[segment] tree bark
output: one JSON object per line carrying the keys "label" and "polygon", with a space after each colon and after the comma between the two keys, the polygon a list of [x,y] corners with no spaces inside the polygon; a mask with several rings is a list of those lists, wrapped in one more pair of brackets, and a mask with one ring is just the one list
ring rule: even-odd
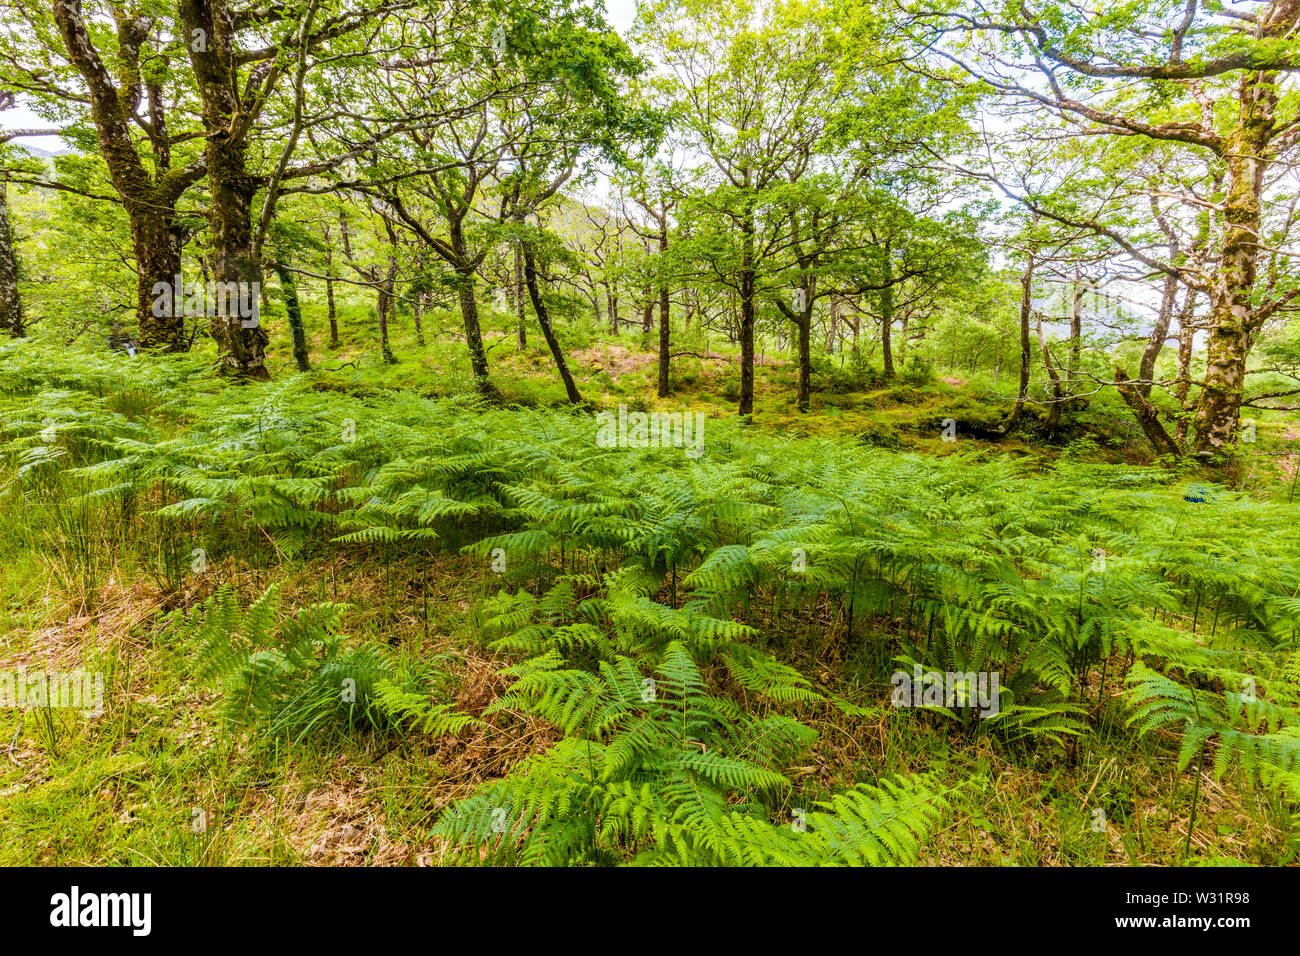
{"label": "tree bark", "polygon": [[[151,96],[155,172],[152,176],[143,165],[132,137],[133,106],[127,86],[117,87],[89,36],[80,0],[54,0],[51,11],[71,63],[85,82],[91,115],[110,181],[127,215],[136,265],[138,339],[142,348],[179,352],[185,348],[183,301],[175,301],[175,282],[181,271],[182,233],[176,221],[176,203],[184,191],[203,175],[200,165],[179,171],[170,169],[170,142],[159,97]],[[150,26],[144,18],[122,18],[117,24],[117,66],[132,88],[146,83],[140,72],[139,53]]]}
{"label": "tree bark", "polygon": [[5,184],[0,181],[0,333],[15,337],[23,337],[25,333],[23,309],[18,286],[18,262],[12,237]]}
{"label": "tree bark", "polygon": [[796,402],[797,410],[802,413],[808,411],[810,406],[811,378],[811,336],[815,286],[813,278],[805,275],[802,285],[798,287],[803,291],[803,308],[797,311],[783,301],[778,300],[779,308],[785,316],[796,328],[797,369]]}
{"label": "tree bark", "polygon": [[332,262],[332,248],[330,244],[330,230],[328,224],[323,226],[323,235],[325,242],[324,255],[327,277],[325,281],[330,338],[329,348],[334,349],[340,346],[338,328]]}
{"label": "tree bark", "polygon": [[[214,242],[213,280],[229,289],[238,287],[242,300],[244,289],[253,290],[253,297],[262,286],[262,270],[252,250],[251,206],[257,186],[244,169],[245,158],[242,145],[222,146],[213,144],[209,138],[208,154],[212,201],[210,217]],[[270,378],[265,363],[265,349],[269,338],[258,317],[243,314],[238,310],[226,309],[211,317],[211,330],[219,350],[219,361],[225,371],[237,378],[264,380]]]}
{"label": "tree bark", "polygon": [[298,371],[305,372],[310,371],[309,356],[300,304],[297,294],[294,275],[283,261],[275,260],[274,268],[280,283],[293,343],[293,352]]}
{"label": "tree bark", "polygon": [[1076,269],[1072,295],[1072,299],[1070,319],[1070,339],[1067,377],[1072,386],[1080,371],[1081,359],[1082,329],[1082,304],[1083,290],[1080,271]]}
{"label": "tree bark", "polygon": [[517,351],[523,352],[527,345],[527,338],[524,301],[523,300],[525,284],[523,259],[520,245],[517,241],[514,253],[514,266],[515,286],[514,291],[517,331]]}
{"label": "tree bark", "polygon": [[[219,0],[180,0],[178,8],[188,35],[201,30],[206,42],[188,45],[205,131],[205,153],[210,192],[209,226],[212,239],[214,281],[229,290],[237,287],[242,297],[246,290],[254,290],[250,298],[254,300],[262,285],[261,263],[253,248],[252,203],[260,182],[247,171],[247,118],[236,91],[237,69],[233,19]],[[240,310],[218,309],[210,320],[211,333],[218,347],[221,370],[237,379],[266,380],[265,353],[268,337],[258,317],[243,314]]]}
{"label": "tree bark", "polygon": [[1254,71],[1244,73],[1239,84],[1239,120],[1222,151],[1227,160],[1227,194],[1223,204],[1223,231],[1219,267],[1210,281],[1210,333],[1207,345],[1206,373],[1195,417],[1195,449],[1198,454],[1216,454],[1236,441],[1243,393],[1247,358],[1261,322],[1250,300],[1257,273],[1263,182],[1268,163],[1264,153],[1273,134],[1277,101],[1277,74]]}
{"label": "tree bark", "polygon": [[566,390],[568,400],[574,404],[582,404],[582,398],[577,388],[560,345],[555,336],[547,309],[543,300],[538,283],[536,266],[533,251],[527,244],[523,244],[522,254],[525,280],[539,326],[550,350]]}
{"label": "tree bark", "polygon": [[[393,278],[389,285],[388,306],[388,314],[389,318],[385,332],[388,328],[397,326],[398,310],[398,302],[396,282],[396,261],[394,260],[391,272]],[[387,333],[384,340],[387,342]],[[395,356],[393,360],[395,363]]]}
{"label": "tree bark", "polygon": [[1032,309],[1032,297],[1031,293],[1032,281],[1037,262],[1035,252],[1031,251],[1024,271],[1021,277],[1022,291],[1020,309],[1020,336],[1021,354],[1019,384],[1017,396],[1010,415],[1002,427],[1003,434],[1010,432],[1018,422],[1028,399],[1030,378],[1032,363],[1032,347],[1030,337],[1030,321]]}
{"label": "tree bark", "polygon": [[883,377],[885,381],[893,380],[896,374],[892,354],[892,327],[894,315],[891,250],[890,243],[887,239],[883,253],[883,285],[879,293],[881,316],[881,340],[883,360]]}
{"label": "tree bark", "polygon": [[1185,292],[1183,302],[1179,312],[1178,365],[1177,375],[1172,394],[1184,408],[1184,413],[1178,419],[1175,429],[1175,439],[1181,448],[1186,440],[1189,427],[1189,417],[1186,413],[1188,406],[1187,400],[1191,384],[1191,368],[1196,328],[1193,319],[1197,291],[1189,286]]}
{"label": "tree bark", "polygon": [[663,277],[667,264],[667,252],[669,248],[668,211],[662,206],[658,214],[659,226],[659,264],[661,279],[659,294],[660,316],[657,393],[660,398],[669,396],[670,380],[670,338],[671,334],[670,313],[670,291],[667,281]]}
{"label": "tree bark", "polygon": [[667,397],[670,393],[670,338],[671,332],[669,291],[667,286],[662,286],[660,292],[660,314],[657,393],[659,397]]}
{"label": "tree bark", "polygon": [[1116,367],[1115,374],[1115,381],[1121,396],[1130,407],[1144,433],[1158,454],[1162,456],[1178,457],[1180,453],[1178,445],[1168,435],[1159,420],[1158,412],[1138,386],[1131,382],[1122,368]]}
{"label": "tree bark", "polygon": [[1065,397],[1065,393],[1060,375],[1053,359],[1043,331],[1041,317],[1036,324],[1037,337],[1047,373],[1051,382],[1053,399],[1049,408],[1045,429],[1048,436],[1053,435],[1059,425],[1060,413]]}
{"label": "tree bark", "polygon": [[610,324],[611,332],[615,335],[619,334],[618,297],[612,286],[607,283],[606,288],[607,313]]}
{"label": "tree bark", "polygon": [[388,364],[396,364],[397,360],[391,349],[389,335],[389,317],[393,314],[393,309],[397,264],[395,258],[390,257],[388,269],[383,282],[378,292],[377,309],[382,354],[384,362]]}
{"label": "tree bark", "polygon": [[738,413],[743,418],[752,418],[754,395],[754,356],[755,299],[756,279],[754,240],[755,226],[752,212],[747,210],[742,223],[742,260],[739,278],[740,290],[740,323],[739,334],[741,349],[741,382]]}
{"label": "tree bark", "polygon": [[463,266],[456,269],[459,305],[466,333],[467,345],[476,389],[482,396],[496,398],[497,390],[490,380],[485,350],[483,343],[475,293],[475,269],[471,266]]}
{"label": "tree bark", "polygon": [[654,300],[652,296],[651,288],[648,285],[643,291],[642,324],[642,330],[644,334],[647,334],[653,329]]}
{"label": "tree bark", "polygon": [[811,344],[812,304],[810,299],[804,312],[797,323],[798,337],[798,356],[799,374],[797,390],[797,407],[800,412],[808,412],[810,407],[811,377]]}
{"label": "tree bark", "polygon": [[1167,339],[1176,304],[1179,281],[1175,276],[1166,276],[1163,283],[1161,301],[1156,320],[1140,361],[1138,387],[1144,397],[1150,396],[1156,363]]}

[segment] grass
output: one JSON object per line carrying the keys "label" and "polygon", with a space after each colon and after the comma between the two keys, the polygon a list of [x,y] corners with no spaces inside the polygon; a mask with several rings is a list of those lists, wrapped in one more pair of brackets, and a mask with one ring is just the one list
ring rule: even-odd
{"label": "grass", "polygon": [[[448,849],[429,833],[441,810],[481,782],[500,775],[551,740],[547,727],[506,728],[460,747],[375,737],[318,739],[280,748],[225,738],[209,715],[214,696],[185,681],[158,614],[148,615],[147,597],[122,595],[122,614],[106,610],[79,633],[32,632],[25,648],[16,634],[6,638],[6,658],[107,668],[109,711],[99,721],[54,711],[54,734],[41,733],[38,713],[0,711],[0,734],[19,743],[0,766],[0,826],[15,837],[0,845],[3,865],[436,865]],[[985,783],[925,848],[922,865],[1152,865],[1177,861],[1185,833],[1190,780],[1173,772],[1175,741],[1136,741],[1122,729],[1118,707],[1106,708],[1098,742],[1081,749],[1072,765],[1023,765],[987,747],[954,746],[940,727],[902,720],[878,699],[876,718],[819,727],[823,739],[798,783],[810,793],[828,792],[856,780],[939,765],[955,780],[971,775]],[[476,570],[450,561],[429,574],[437,586],[427,637],[420,614],[354,611],[353,634],[379,633],[399,648],[424,655],[445,654],[459,701],[473,713],[503,689],[494,662],[460,621],[477,593]],[[1202,782],[1202,810],[1192,843],[1197,859],[1275,865],[1296,862],[1297,844],[1284,804],[1262,792],[1214,781],[1207,770]],[[382,568],[350,567],[342,595],[360,608],[377,605],[390,585]],[[829,640],[812,663],[838,693],[854,692],[838,660],[844,650]],[[279,571],[291,590],[313,600],[329,568],[311,564]],[[1109,827],[1095,831],[1090,796],[1101,790]],[[419,570],[406,565],[398,577],[409,590]]]}
{"label": "grass", "polygon": [[[510,683],[500,672],[511,660],[488,647],[474,610],[497,586],[475,556],[408,546],[295,548],[253,534],[214,553],[200,573],[189,568],[188,552],[147,516],[162,498],[79,512],[71,484],[33,493],[13,479],[13,458],[0,512],[0,667],[103,670],[108,708],[99,719],[51,709],[0,709],[0,865],[440,864],[457,859],[433,827],[447,806],[546,750],[558,737],[547,723],[524,713],[483,714]],[[864,780],[938,769],[945,783],[974,782],[921,853],[921,864],[1032,865],[1168,864],[1181,861],[1193,774],[1176,770],[1179,740],[1170,732],[1134,737],[1116,681],[1102,685],[1100,666],[1087,672],[1078,697],[1088,707],[1091,732],[1072,744],[1019,751],[952,733],[945,724],[893,710],[862,655],[872,636],[852,638],[830,606],[803,618],[762,622],[776,652],[825,692],[856,702],[862,712],[817,714],[818,743],[788,772],[800,800],[818,799]],[[196,680],[179,632],[183,615],[224,585],[249,601],[277,581],[289,609],[324,600],[349,604],[342,626],[351,643],[381,643],[396,657],[433,663],[449,699],[485,724],[467,735],[438,737],[382,731],[314,734],[296,744],[220,728],[213,689]],[[892,385],[858,391],[817,391],[810,415],[792,411],[792,368],[778,362],[758,368],[755,436],[849,437],[888,456],[897,449],[941,456],[971,449],[1120,463],[1141,458],[1139,444],[1083,422],[1071,443],[1042,451],[1025,435],[996,447],[970,438],[946,443],[933,426],[937,417],[990,414],[1000,406],[985,383]],[[349,335],[336,351],[314,342],[316,388],[366,402],[397,388],[468,402],[470,380],[462,346],[445,342],[420,351],[405,328],[393,329],[397,366],[379,363],[371,329],[350,314],[340,318]],[[1190,859],[1192,863],[1294,864],[1300,851],[1292,802],[1238,773],[1217,778],[1205,767]],[[582,392],[603,407],[692,408],[728,415],[727,359],[682,359],[673,397],[655,399],[653,357],[635,351],[636,335],[588,344],[574,370]],[[109,414],[125,433],[136,423],[179,437],[195,425],[193,409],[147,381],[88,376],[64,385],[87,414]],[[524,406],[551,406],[564,399],[547,356],[503,343],[490,354],[506,400]],[[1257,493],[1286,498],[1277,453],[1247,464],[1242,483]],[[1270,419],[1261,425],[1261,450],[1281,442],[1292,423]],[[274,342],[273,376],[290,377],[287,342]],[[191,369],[176,374],[200,391],[221,392]],[[898,623],[877,619],[879,639],[889,641]],[[69,425],[59,440],[75,450],[77,433]]]}

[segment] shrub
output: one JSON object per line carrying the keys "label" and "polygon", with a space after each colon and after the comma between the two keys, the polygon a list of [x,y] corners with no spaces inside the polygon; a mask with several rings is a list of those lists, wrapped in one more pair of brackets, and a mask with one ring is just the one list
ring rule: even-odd
{"label": "shrub", "polygon": [[899,372],[899,379],[908,385],[921,386],[933,382],[933,371],[929,362],[920,356],[910,356]]}

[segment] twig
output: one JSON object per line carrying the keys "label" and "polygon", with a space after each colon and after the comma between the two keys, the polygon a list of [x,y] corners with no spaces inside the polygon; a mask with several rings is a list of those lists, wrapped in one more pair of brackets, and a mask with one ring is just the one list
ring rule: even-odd
{"label": "twig", "polygon": [[22,721],[20,717],[14,735],[8,748],[10,759],[18,766],[23,766],[16,756],[16,746],[19,734],[22,727]]}

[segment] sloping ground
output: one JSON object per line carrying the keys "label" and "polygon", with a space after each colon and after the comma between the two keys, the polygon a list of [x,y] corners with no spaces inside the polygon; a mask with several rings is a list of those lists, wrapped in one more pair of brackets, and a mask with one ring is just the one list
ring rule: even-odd
{"label": "sloping ground", "polygon": [[[4,667],[50,662],[106,672],[105,715],[93,720],[46,708],[6,712],[0,732],[13,741],[0,809],[11,860],[72,862],[565,863],[1170,862],[1189,854],[1276,863],[1295,851],[1300,676],[1292,642],[1300,619],[1294,588],[1296,508],[1181,481],[1158,469],[896,454],[840,441],[789,438],[709,418],[699,460],[676,448],[600,448],[592,418],[558,411],[491,410],[404,394],[319,395],[306,378],[236,389],[194,379],[181,363],[132,368],[136,422],[109,410],[121,397],[114,367],[71,369],[47,357],[8,367]],[[890,707],[893,675],[914,670],[1000,675],[995,709],[958,698],[914,710]],[[1205,777],[1192,808],[1193,772]]]}

